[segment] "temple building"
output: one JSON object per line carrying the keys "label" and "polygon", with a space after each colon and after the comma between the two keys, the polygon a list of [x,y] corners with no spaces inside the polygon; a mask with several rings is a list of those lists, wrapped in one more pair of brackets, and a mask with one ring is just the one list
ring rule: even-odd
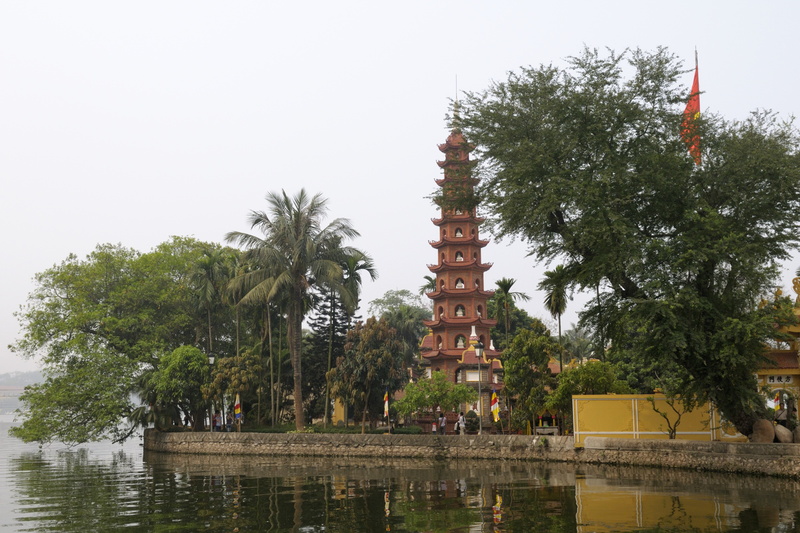
{"label": "temple building", "polygon": [[494,292],[485,290],[484,273],[493,265],[482,262],[481,251],[490,241],[479,238],[479,227],[483,219],[476,215],[477,203],[474,190],[479,180],[472,177],[473,163],[468,156],[473,148],[457,129],[451,132],[444,144],[439,145],[439,150],[444,153],[444,160],[437,163],[443,170],[443,178],[435,180],[441,191],[438,200],[442,214],[432,222],[439,230],[439,240],[429,242],[436,251],[437,262],[427,266],[436,277],[435,290],[426,294],[433,302],[433,317],[424,323],[430,330],[421,345],[422,363],[429,377],[433,371],[443,371],[449,380],[473,386],[480,395],[479,402],[466,408],[480,414],[484,426],[491,421],[490,402],[492,390],[502,389],[503,368],[490,336],[490,330],[497,322],[488,318],[487,302]]}

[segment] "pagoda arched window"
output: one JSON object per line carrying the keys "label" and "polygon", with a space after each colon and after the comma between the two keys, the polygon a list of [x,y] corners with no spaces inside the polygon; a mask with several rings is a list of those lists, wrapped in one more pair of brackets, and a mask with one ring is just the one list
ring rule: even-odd
{"label": "pagoda arched window", "polygon": [[462,252],[458,251],[457,251],[455,255],[455,261],[458,262],[462,262],[464,261],[464,257]]}
{"label": "pagoda arched window", "polygon": [[456,289],[461,289],[465,288],[464,280],[462,278],[458,278],[456,281],[455,286]]}
{"label": "pagoda arched window", "polygon": [[444,311],[442,306],[439,306],[438,309],[438,315],[440,318],[444,316]]}
{"label": "pagoda arched window", "polygon": [[463,233],[461,228],[456,228],[455,231],[455,237],[463,237]]}
{"label": "pagoda arched window", "polygon": [[479,317],[482,317],[483,315],[483,309],[481,305],[478,305],[477,308],[477,312]]}
{"label": "pagoda arched window", "polygon": [[463,335],[457,335],[455,339],[456,347],[457,348],[465,348],[466,346],[466,337]]}
{"label": "pagoda arched window", "polygon": [[436,341],[437,350],[438,349],[442,349],[443,345],[441,336],[437,336]]}
{"label": "pagoda arched window", "polygon": [[444,280],[440,280],[439,284],[440,290],[443,290],[445,287],[445,282]]}
{"label": "pagoda arched window", "polygon": [[456,209],[455,212],[456,215],[462,215],[463,213],[464,212],[460,209]]}
{"label": "pagoda arched window", "polygon": [[475,281],[475,287],[478,289],[482,288],[481,287],[481,282],[479,278],[476,278]]}
{"label": "pagoda arched window", "polygon": [[473,258],[477,263],[478,258],[478,254],[479,253],[475,252],[473,254]]}
{"label": "pagoda arched window", "polygon": [[455,314],[457,317],[461,317],[465,316],[465,306],[458,304],[455,309]]}

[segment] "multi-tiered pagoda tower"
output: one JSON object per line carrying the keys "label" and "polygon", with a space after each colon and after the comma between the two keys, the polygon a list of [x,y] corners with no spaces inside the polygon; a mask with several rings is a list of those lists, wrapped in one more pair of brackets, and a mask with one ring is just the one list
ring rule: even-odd
{"label": "multi-tiered pagoda tower", "polygon": [[[427,267],[436,275],[436,289],[426,295],[433,301],[433,317],[424,323],[431,331],[422,344],[423,364],[429,364],[431,371],[442,370],[450,381],[472,385],[481,392],[480,404],[473,406],[485,421],[490,420],[489,403],[492,389],[499,389],[502,385],[502,366],[490,338],[490,330],[497,322],[487,317],[487,301],[494,293],[484,289],[484,273],[493,265],[482,262],[481,253],[489,241],[479,239],[479,227],[483,219],[477,216],[474,189],[479,180],[471,175],[473,165],[468,156],[473,148],[464,138],[460,131],[455,128],[439,148],[445,155],[445,160],[437,163],[443,169],[444,177],[435,181],[441,189],[440,203],[441,217],[432,221],[439,229],[439,240],[429,242],[437,252],[437,263]],[[476,346],[483,347],[482,357],[477,357]]]}

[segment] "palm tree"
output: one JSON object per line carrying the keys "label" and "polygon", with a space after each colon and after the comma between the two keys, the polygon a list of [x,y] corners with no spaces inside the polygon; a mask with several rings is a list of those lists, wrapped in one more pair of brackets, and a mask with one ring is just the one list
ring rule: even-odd
{"label": "palm tree", "polygon": [[496,307],[496,320],[504,322],[505,332],[505,348],[509,346],[510,323],[510,317],[512,308],[514,308],[514,302],[518,300],[527,301],[531,298],[526,294],[521,292],[515,292],[511,290],[516,281],[515,279],[503,277],[495,282],[497,289],[495,293]]}
{"label": "palm tree", "polygon": [[230,249],[214,248],[205,248],[195,264],[191,276],[191,281],[194,289],[195,295],[199,301],[199,306],[206,312],[207,324],[207,348],[209,354],[213,352],[212,311],[223,299],[223,294],[230,275],[233,258]]}
{"label": "palm tree", "polygon": [[419,287],[419,295],[424,295],[428,293],[436,290],[436,277],[425,275],[424,277],[425,283]]}
{"label": "palm tree", "polygon": [[[353,249],[351,254],[342,257],[340,265],[343,271],[343,280],[342,285],[345,290],[340,298],[349,317],[353,315],[358,307],[358,303],[362,281],[362,272],[366,272],[374,282],[378,275],[371,257],[361,250]],[[333,343],[335,327],[335,318],[336,294],[334,290],[329,290],[330,304],[328,353],[323,424],[326,428],[329,420],[330,388],[330,380],[328,376],[332,366]]]}
{"label": "palm tree", "polygon": [[[538,289],[547,291],[544,302],[546,308],[554,318],[557,318],[558,326],[559,344],[562,345],[562,336],[561,317],[566,310],[567,302],[567,283],[566,270],[563,265],[559,265],[552,271],[548,271],[544,273],[544,278],[539,284]],[[563,371],[563,347],[559,354],[559,359],[560,371]]]}
{"label": "palm tree", "polygon": [[327,211],[326,200],[319,194],[311,197],[302,189],[295,197],[289,198],[284,191],[266,195],[269,212],[252,211],[248,219],[252,228],[258,228],[264,237],[241,232],[229,232],[225,239],[245,248],[245,256],[256,265],[252,271],[243,275],[239,283],[252,288],[242,297],[242,302],[271,302],[283,295],[287,298],[286,310],[288,347],[293,370],[293,394],[296,428],[301,431],[304,427],[301,357],[302,341],[302,323],[309,306],[309,291],[315,286],[324,286],[339,293],[344,291],[341,257],[354,253],[352,249],[341,245],[342,241],[359,235],[347,219],[336,219],[323,228],[322,223]]}

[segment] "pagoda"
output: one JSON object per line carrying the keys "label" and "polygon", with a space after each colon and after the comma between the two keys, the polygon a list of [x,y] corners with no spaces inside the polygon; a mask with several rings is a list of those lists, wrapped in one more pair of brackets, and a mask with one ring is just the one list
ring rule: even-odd
{"label": "pagoda", "polygon": [[479,402],[470,407],[480,415],[484,426],[491,420],[489,405],[492,390],[502,388],[502,366],[490,337],[490,330],[497,322],[487,317],[487,301],[495,292],[485,290],[484,274],[493,265],[482,262],[481,251],[490,241],[479,238],[479,226],[485,220],[476,215],[477,204],[474,188],[480,181],[471,174],[474,164],[468,157],[473,148],[455,128],[439,148],[445,158],[437,163],[443,170],[443,178],[435,180],[441,191],[438,200],[441,210],[441,217],[432,220],[439,230],[439,240],[428,242],[437,252],[437,262],[427,266],[435,276],[435,290],[426,294],[433,302],[433,317],[423,323],[430,329],[421,346],[422,364],[428,367],[427,372],[442,371],[450,381],[475,386],[480,396]]}

